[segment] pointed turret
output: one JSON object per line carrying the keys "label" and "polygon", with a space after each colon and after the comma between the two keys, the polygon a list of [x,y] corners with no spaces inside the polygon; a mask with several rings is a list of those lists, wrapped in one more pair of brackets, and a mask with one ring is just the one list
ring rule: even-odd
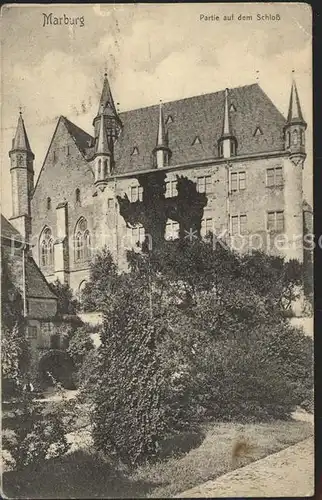
{"label": "pointed turret", "polygon": [[296,84],[295,80],[293,78],[290,97],[288,114],[287,121],[289,124],[292,123],[301,123],[305,124],[303,117],[300,103]]}
{"label": "pointed turret", "polygon": [[34,158],[33,152],[32,152],[27,134],[23,118],[22,119],[22,114],[20,111],[16,130],[15,136],[12,141],[12,147],[11,152],[19,150],[19,151],[23,151],[27,153]]}
{"label": "pointed turret", "polygon": [[305,154],[305,132],[307,125],[303,117],[298,93],[296,83],[294,77],[293,77],[291,89],[287,119],[286,123],[284,127],[285,149],[289,151],[293,154]]}
{"label": "pointed turret", "polygon": [[101,108],[101,112],[99,116],[99,133],[96,141],[94,159],[95,185],[99,186],[102,191],[106,186],[108,177],[111,173],[111,166],[112,154],[109,140],[108,139],[106,127],[105,123],[106,117],[104,113],[104,109],[102,104]]}
{"label": "pointed turret", "polygon": [[99,127],[100,117],[102,113],[105,118],[105,125],[108,137],[115,141],[119,135],[122,127],[122,124],[117,112],[108,79],[107,75],[105,72],[104,77],[103,87],[99,104],[98,112],[95,118],[94,117],[93,125],[95,129],[95,136],[97,139],[99,132]]}
{"label": "pointed turret", "polygon": [[15,136],[12,140],[12,148],[9,152],[10,162],[11,183],[12,193],[12,216],[11,221],[27,242],[31,232],[31,198],[33,193],[34,183],[34,170],[33,165],[34,155],[31,149],[23,118],[21,111],[19,114]]}
{"label": "pointed turret", "polygon": [[102,104],[99,126],[99,133],[98,138],[96,142],[95,149],[95,154],[111,155],[110,147],[108,142],[107,133],[105,125],[105,118],[103,106]]}
{"label": "pointed turret", "polygon": [[159,110],[159,116],[157,136],[156,142],[156,146],[153,151],[154,159],[154,165],[158,168],[160,168],[168,166],[171,155],[171,151],[168,144],[168,135],[165,126],[164,118],[163,109],[162,103],[160,103]]}
{"label": "pointed turret", "polygon": [[228,90],[226,87],[225,91],[224,102],[224,114],[223,121],[222,134],[218,142],[218,151],[220,157],[228,158],[236,155],[237,147],[237,141],[232,132],[230,117],[229,111],[228,94]]}

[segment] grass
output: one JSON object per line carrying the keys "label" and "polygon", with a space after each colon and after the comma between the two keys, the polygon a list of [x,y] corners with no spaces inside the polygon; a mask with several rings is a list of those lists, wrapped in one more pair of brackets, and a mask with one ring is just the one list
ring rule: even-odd
{"label": "grass", "polygon": [[[23,472],[9,471],[3,474],[3,493],[10,498],[137,498],[148,497],[168,498],[204,482],[215,478],[229,471],[269,455],[313,435],[312,423],[300,421],[277,421],[272,423],[262,424],[209,424],[203,428],[204,439],[202,441],[195,436],[184,435],[183,442],[173,445],[177,451],[176,455],[156,463],[142,466],[130,474],[113,468],[89,450],[79,450],[59,459],[47,460],[37,471],[27,468]],[[178,448],[186,452],[178,455]]]}

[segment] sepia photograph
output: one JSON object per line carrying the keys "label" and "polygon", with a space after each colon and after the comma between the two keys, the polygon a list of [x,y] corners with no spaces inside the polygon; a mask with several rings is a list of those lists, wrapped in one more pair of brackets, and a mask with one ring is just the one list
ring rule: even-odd
{"label": "sepia photograph", "polygon": [[295,497],[314,496],[314,340],[313,253],[322,242],[313,232],[312,10],[306,3],[224,3],[133,4],[6,4],[1,7],[1,493],[7,499]]}

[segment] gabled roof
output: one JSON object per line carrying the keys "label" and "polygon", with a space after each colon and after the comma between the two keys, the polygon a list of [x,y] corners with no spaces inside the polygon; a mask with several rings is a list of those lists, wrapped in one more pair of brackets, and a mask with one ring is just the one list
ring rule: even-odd
{"label": "gabled roof", "polygon": [[71,135],[75,142],[77,146],[83,154],[86,154],[86,152],[93,144],[94,138],[89,134],[70,121],[65,117],[63,116],[62,115],[60,119],[62,119],[70,135]]}
{"label": "gabled roof", "polygon": [[28,298],[34,298],[57,299],[56,295],[52,292],[49,285],[41,271],[32,257],[28,257],[26,263],[26,294]]}
{"label": "gabled roof", "polygon": [[16,241],[23,242],[24,240],[22,236],[6,218],[1,213],[1,238],[4,238],[8,240],[14,240]]}
{"label": "gabled roof", "polygon": [[[26,260],[26,294],[28,298],[38,298],[57,299],[56,295],[52,292],[48,283],[32,257],[28,256]],[[1,238],[24,242],[22,235],[18,232],[6,218],[1,213]],[[21,261],[21,253],[15,251],[10,258],[13,261],[17,260]],[[12,277],[16,277],[14,273]],[[15,284],[19,287],[19,283]],[[19,276],[21,278],[20,273]]]}

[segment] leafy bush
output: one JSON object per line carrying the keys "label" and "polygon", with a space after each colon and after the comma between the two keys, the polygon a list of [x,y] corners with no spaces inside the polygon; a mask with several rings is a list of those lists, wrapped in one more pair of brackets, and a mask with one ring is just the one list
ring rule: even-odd
{"label": "leafy bush", "polygon": [[217,244],[214,249],[212,243],[179,241],[166,244],[149,255],[129,252],[128,257],[131,272],[124,276],[111,272],[105,284],[101,281],[96,290],[104,316],[101,343],[97,356],[97,383],[90,385],[94,403],[93,420],[93,436],[96,447],[109,455],[113,453],[129,464],[136,464],[157,455],[161,444],[171,431],[190,431],[204,419],[239,420],[264,420],[288,418],[297,405],[304,401],[312,388],[312,342],[299,332],[289,327],[285,319],[285,312],[296,298],[301,276],[301,265],[294,261],[287,263],[281,258],[270,257],[259,252],[241,257]]}
{"label": "leafy bush", "polygon": [[61,411],[53,410],[44,414],[41,403],[34,401],[31,393],[23,391],[16,403],[14,411],[14,417],[17,424],[12,434],[5,433],[2,438],[2,447],[9,452],[15,468],[20,471],[25,467],[31,465],[35,468],[42,463],[44,459],[49,457],[53,458],[58,457],[66,453],[69,448],[65,435],[65,430],[61,415]]}
{"label": "leafy bush", "polygon": [[86,327],[82,327],[77,329],[72,333],[67,350],[68,354],[70,355],[73,361],[76,368],[79,369],[83,362],[85,357],[90,351],[94,349],[94,344],[92,339]]}
{"label": "leafy bush", "polygon": [[57,278],[54,282],[49,284],[52,291],[56,296],[58,300],[57,305],[57,315],[60,317],[66,315],[76,315],[79,307],[78,301],[74,298],[73,292],[69,285],[61,283]]}
{"label": "leafy bush", "polygon": [[104,247],[101,252],[97,253],[90,267],[90,279],[86,284],[81,294],[81,300],[82,306],[85,311],[101,311],[104,304],[104,299],[105,293],[109,290],[111,281],[116,274],[117,268],[113,261],[112,255],[106,247]]}

